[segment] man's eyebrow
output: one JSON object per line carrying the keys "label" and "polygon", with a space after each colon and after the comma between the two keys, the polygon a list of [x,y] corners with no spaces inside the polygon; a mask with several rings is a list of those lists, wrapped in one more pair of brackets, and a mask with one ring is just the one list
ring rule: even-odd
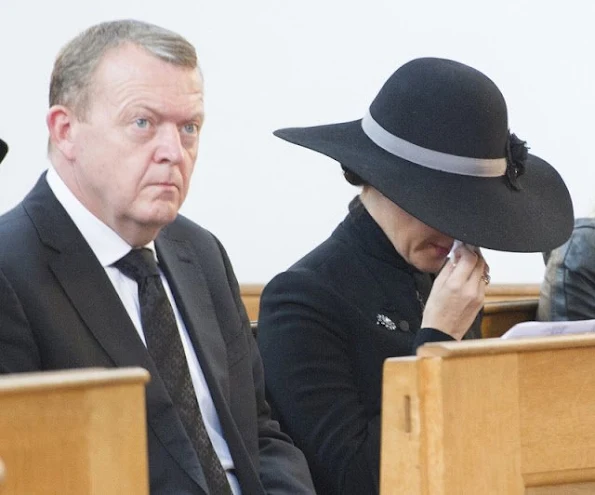
{"label": "man's eyebrow", "polygon": [[189,118],[189,120],[203,120],[205,116],[205,113],[203,109],[192,114]]}
{"label": "man's eyebrow", "polygon": [[122,115],[132,115],[141,111],[141,112],[150,113],[154,115],[160,115],[158,111],[143,104],[134,104],[122,109],[120,113]]}

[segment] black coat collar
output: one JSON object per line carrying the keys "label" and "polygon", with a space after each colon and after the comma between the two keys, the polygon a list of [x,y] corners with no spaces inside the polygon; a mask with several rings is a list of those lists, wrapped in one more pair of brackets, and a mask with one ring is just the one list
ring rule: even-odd
{"label": "black coat collar", "polygon": [[349,203],[349,213],[342,223],[337,228],[334,235],[341,237],[348,237],[350,242],[354,243],[363,251],[368,255],[390,264],[392,266],[411,272],[419,272],[416,268],[411,265],[400,255],[384,232],[368,212],[358,196],[357,196]]}
{"label": "black coat collar", "polygon": [[[400,255],[384,232],[368,212],[358,196],[349,203],[349,213],[342,223],[336,228],[333,237],[355,246],[357,250],[391,267],[390,273],[394,273],[391,269],[401,270],[412,276],[415,288],[416,304],[420,302],[422,311],[430,292],[434,277],[433,275],[422,272],[409,263]],[[389,297],[390,289],[394,282],[386,279],[374,269],[372,274],[377,281],[384,289],[383,293],[386,298],[385,307],[394,308],[395,301]]]}

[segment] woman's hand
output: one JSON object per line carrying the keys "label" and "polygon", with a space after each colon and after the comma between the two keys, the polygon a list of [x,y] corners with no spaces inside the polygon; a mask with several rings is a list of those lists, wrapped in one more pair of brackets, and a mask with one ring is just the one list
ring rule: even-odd
{"label": "woman's hand", "polygon": [[462,246],[455,250],[451,259],[447,261],[435,280],[423,313],[422,326],[436,329],[450,335],[457,340],[461,339],[470,327],[483,305],[486,287],[489,282],[489,268],[480,253],[472,251],[466,247]]}

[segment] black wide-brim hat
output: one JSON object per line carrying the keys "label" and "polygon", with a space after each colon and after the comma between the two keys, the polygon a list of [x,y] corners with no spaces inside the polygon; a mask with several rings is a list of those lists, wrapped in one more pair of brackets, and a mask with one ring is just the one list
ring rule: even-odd
{"label": "black wide-brim hat", "polygon": [[1,139],[0,140],[0,164],[8,152],[8,147],[6,143]]}
{"label": "black wide-brim hat", "polygon": [[455,61],[433,58],[422,58],[410,61],[398,69],[385,83],[363,119],[342,123],[302,128],[277,129],[274,134],[283,139],[327,155],[358,176],[400,207],[424,223],[445,234],[469,244],[502,251],[531,252],[548,251],[564,243],[573,229],[573,207],[567,187],[557,171],[545,161],[528,153],[524,142],[509,132],[506,103],[501,93],[491,80],[479,71]]}

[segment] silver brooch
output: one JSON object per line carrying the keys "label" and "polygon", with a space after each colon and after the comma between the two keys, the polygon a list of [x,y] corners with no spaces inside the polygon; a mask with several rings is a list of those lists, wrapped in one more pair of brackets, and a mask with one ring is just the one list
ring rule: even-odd
{"label": "silver brooch", "polygon": [[396,325],[391,319],[386,316],[382,314],[378,314],[377,317],[377,325],[381,325],[386,327],[387,329],[392,330],[396,330]]}

